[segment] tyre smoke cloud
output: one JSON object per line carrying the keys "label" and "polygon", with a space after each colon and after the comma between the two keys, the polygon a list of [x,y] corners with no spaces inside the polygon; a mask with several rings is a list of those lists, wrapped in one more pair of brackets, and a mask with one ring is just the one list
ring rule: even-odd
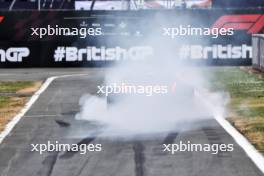
{"label": "tyre smoke cloud", "polygon": [[[111,94],[107,96],[99,96],[85,95],[80,98],[80,104],[81,110],[76,116],[76,120],[82,120],[93,121],[104,125],[104,135],[115,135],[120,136],[124,135],[149,134],[173,131],[179,131],[192,129],[197,127],[197,123],[209,119],[213,119],[216,115],[224,116],[225,110],[225,106],[228,101],[228,96],[223,96],[219,93],[212,94],[207,91],[210,86],[210,82],[208,81],[203,73],[203,66],[193,65],[188,60],[176,57],[177,48],[172,48],[176,45],[170,45],[171,39],[169,43],[159,32],[165,26],[161,25],[160,29],[156,29],[150,26],[148,36],[143,38],[141,43],[151,44],[153,46],[158,46],[159,50],[146,58],[141,60],[120,62],[106,72],[104,85],[127,83],[137,85],[175,85],[174,90],[166,94],[159,94],[151,96],[119,94]],[[155,18],[157,24],[165,24],[169,22],[159,16]],[[178,42],[180,46],[182,41],[179,39],[174,39],[173,42]],[[124,43],[125,46],[129,46],[129,43]]]}

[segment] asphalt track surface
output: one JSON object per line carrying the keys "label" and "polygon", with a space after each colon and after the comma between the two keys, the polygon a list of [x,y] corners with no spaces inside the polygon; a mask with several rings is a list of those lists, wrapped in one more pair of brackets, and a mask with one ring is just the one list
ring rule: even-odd
{"label": "asphalt track surface", "polygon": [[[37,80],[44,79],[50,76],[86,73],[86,76],[76,76],[56,79],[39,98],[6,138],[0,146],[0,172],[1,176],[177,176],[259,176],[263,175],[224,129],[213,119],[203,122],[200,128],[182,132],[173,132],[166,134],[160,134],[155,137],[144,138],[138,137],[131,140],[101,137],[96,134],[90,136],[88,131],[95,131],[99,127],[92,122],[75,121],[74,116],[80,109],[78,103],[79,99],[84,93],[95,94],[97,90],[96,86],[103,82],[105,70],[100,69],[1,69],[0,74],[0,80]],[[162,143],[177,143],[190,140],[194,143],[207,143],[212,144],[217,143],[234,144],[234,151],[230,152],[221,152],[215,155],[204,152],[179,152],[173,155],[162,152]],[[30,144],[43,143],[47,143],[48,140],[63,143],[100,143],[103,147],[103,151],[99,152],[90,152],[84,155],[73,152],[48,152],[41,155],[36,152],[30,152],[31,148]]]}

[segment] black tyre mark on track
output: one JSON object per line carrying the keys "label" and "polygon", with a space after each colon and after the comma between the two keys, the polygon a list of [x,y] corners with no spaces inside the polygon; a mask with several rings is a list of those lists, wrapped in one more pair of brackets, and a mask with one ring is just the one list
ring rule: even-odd
{"label": "black tyre mark on track", "polygon": [[[43,162],[44,167],[40,170],[38,175],[43,176],[51,176],[53,171],[53,169],[58,159],[58,156],[60,152],[54,152],[45,158]],[[70,151],[60,156],[60,159],[68,159],[72,157],[77,153],[79,153],[76,151]],[[92,142],[95,138],[89,138],[89,137],[81,140],[77,145],[80,146],[82,144],[87,144],[87,145]],[[83,167],[88,163],[86,162]]]}
{"label": "black tyre mark on track", "polygon": [[171,144],[173,143],[176,138],[177,138],[178,134],[177,132],[173,132],[169,133],[161,143],[161,144],[153,149],[153,150],[156,156],[157,155],[163,156],[169,154],[166,152],[164,152],[164,144],[166,145]]}
{"label": "black tyre mark on track", "polygon": [[78,110],[74,111],[62,112],[61,115],[64,116],[65,115],[72,116],[76,115],[79,111]]}
{"label": "black tyre mark on track", "polygon": [[44,159],[43,163],[44,167],[40,168],[42,169],[40,170],[38,175],[43,176],[51,176],[53,171],[53,169],[57,161],[59,152],[55,152],[51,154]]}
{"label": "black tyre mark on track", "polygon": [[[216,144],[225,144],[222,141],[221,137],[220,136],[215,129],[211,128],[202,128],[203,131],[207,137],[209,142],[211,145]],[[217,153],[217,157],[231,157],[231,153],[227,151],[220,151]]]}
{"label": "black tyre mark on track", "polygon": [[61,127],[69,127],[71,124],[68,122],[61,120],[55,120],[56,123]]}
{"label": "black tyre mark on track", "polygon": [[[223,169],[223,161],[221,157],[218,156],[221,156],[220,151],[217,155],[209,154],[210,158],[210,162],[209,160],[208,163],[203,169],[198,171],[196,174],[197,175],[207,175],[209,172],[210,174],[214,173],[217,168],[222,167]],[[215,129],[210,127],[204,127],[200,129],[203,131],[206,136],[208,140],[210,145],[215,144],[221,144],[221,138]]]}
{"label": "black tyre mark on track", "polygon": [[172,144],[178,135],[178,133],[176,132],[171,132],[173,133],[169,133],[165,138],[162,143],[163,144]]}
{"label": "black tyre mark on track", "polygon": [[145,149],[143,144],[140,142],[135,142],[133,147],[134,153],[135,169],[135,175],[138,176],[144,176],[144,165],[145,161],[144,150]]}
{"label": "black tyre mark on track", "polygon": [[85,161],[84,163],[78,172],[77,172],[76,176],[82,175],[81,174],[82,172],[84,168],[85,168],[88,163],[90,158],[88,157]]}

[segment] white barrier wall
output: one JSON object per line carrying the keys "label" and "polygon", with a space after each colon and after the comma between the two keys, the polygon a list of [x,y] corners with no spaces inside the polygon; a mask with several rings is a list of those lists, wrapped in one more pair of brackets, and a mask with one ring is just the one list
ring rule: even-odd
{"label": "white barrier wall", "polygon": [[252,38],[253,51],[253,55],[252,64],[254,68],[264,71],[264,34],[254,34]]}

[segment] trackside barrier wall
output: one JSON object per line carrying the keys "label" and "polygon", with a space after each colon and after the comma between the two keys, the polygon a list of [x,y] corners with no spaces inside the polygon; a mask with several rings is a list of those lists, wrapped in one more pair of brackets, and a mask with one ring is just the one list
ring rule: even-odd
{"label": "trackside barrier wall", "polygon": [[[229,9],[224,10],[216,9],[197,9],[179,10],[150,10],[128,11],[21,11],[0,11],[0,68],[19,67],[90,67],[105,66],[110,64],[127,60],[139,60],[147,57],[151,59],[155,58],[162,62],[165,56],[170,57],[174,61],[183,60],[190,63],[212,65],[252,65],[252,34],[262,32],[264,24],[264,9],[231,10]],[[40,30],[49,28],[62,29],[71,29],[71,32],[67,32],[63,35],[47,35],[39,36]],[[199,28],[203,31],[207,31],[207,35],[180,35],[179,30],[187,30],[190,28]],[[216,35],[211,30],[215,29],[232,28],[233,32],[232,35]],[[82,30],[88,31],[90,35],[80,35]]]}
{"label": "trackside barrier wall", "polygon": [[258,69],[264,71],[264,34],[254,34],[252,38],[253,55],[252,64],[255,69]]}

